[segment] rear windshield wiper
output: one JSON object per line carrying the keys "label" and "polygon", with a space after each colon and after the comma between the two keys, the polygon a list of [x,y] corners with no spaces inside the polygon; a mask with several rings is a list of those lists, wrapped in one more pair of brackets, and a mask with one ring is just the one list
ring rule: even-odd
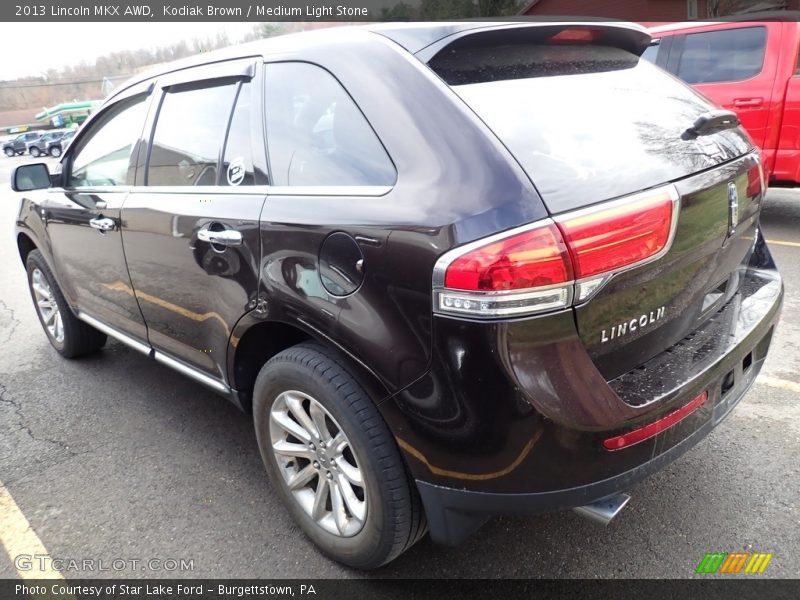
{"label": "rear windshield wiper", "polygon": [[681,136],[683,140],[689,140],[697,138],[699,136],[712,134],[727,129],[737,127],[740,123],[738,117],[734,112],[726,110],[714,110],[701,114],[695,121],[692,126],[686,129]]}

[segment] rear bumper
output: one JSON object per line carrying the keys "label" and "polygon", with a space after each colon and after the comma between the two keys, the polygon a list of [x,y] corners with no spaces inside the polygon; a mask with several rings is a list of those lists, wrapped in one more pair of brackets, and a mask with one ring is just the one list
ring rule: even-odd
{"label": "rear bumper", "polygon": [[[749,268],[742,274],[741,288],[724,310],[687,341],[670,350],[673,362],[658,364],[639,370],[641,380],[603,383],[604,389],[595,388],[582,398],[565,394],[552,374],[556,358],[567,372],[575,355],[561,351],[567,339],[541,349],[541,380],[525,382],[543,391],[532,400],[533,408],[521,405],[515,387],[502,388],[501,378],[489,378],[487,370],[464,368],[462,354],[461,378],[475,377],[459,402],[461,427],[450,426],[450,448],[434,452],[422,445],[433,436],[418,436],[415,446],[406,442],[410,434],[397,435],[414,475],[428,518],[432,539],[441,543],[458,543],[494,514],[533,514],[585,505],[629,489],[632,485],[671,462],[696,444],[727,416],[752,385],[765,360],[782,304],[784,286],[760,234]],[[581,404],[601,412],[603,395],[612,390],[617,403],[632,384],[657,401],[641,408],[640,416],[615,427],[576,427],[573,423],[561,422],[543,413],[547,387],[565,403]],[[705,390],[709,397],[699,409],[663,432],[639,444],[615,452],[603,449],[603,439],[640,427],[689,402]],[[659,369],[672,369],[674,387],[665,390],[647,386]],[[495,350],[503,345],[510,332],[495,329]],[[506,435],[503,439],[492,437],[496,430]],[[485,396],[487,388],[502,394]],[[579,370],[565,375],[582,378]],[[449,331],[451,341],[457,328]],[[488,388],[482,378],[492,382]],[[467,345],[455,344],[458,350]]]}
{"label": "rear bumper", "polygon": [[534,493],[492,493],[468,491],[440,486],[417,480],[417,486],[425,508],[431,537],[435,542],[448,545],[458,544],[469,536],[491,517],[497,515],[530,515],[587,505],[621,492],[629,491],[632,486],[677,459],[708,435],[721,420],[725,418],[751,387],[760,368],[761,364],[751,370],[745,382],[715,406],[712,417],[684,439],[650,460],[634,468],[609,478],[577,487]]}

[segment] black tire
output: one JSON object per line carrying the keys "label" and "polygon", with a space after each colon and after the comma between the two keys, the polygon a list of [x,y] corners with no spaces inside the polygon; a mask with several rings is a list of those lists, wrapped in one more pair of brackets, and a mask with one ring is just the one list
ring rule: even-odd
{"label": "black tire", "polygon": [[41,152],[38,147],[34,146],[35,147],[31,147],[29,151],[32,157],[37,158],[41,155]]}
{"label": "black tire", "polygon": [[53,146],[49,151],[50,156],[57,158],[61,155],[62,151],[60,147],[58,146]]}
{"label": "black tire", "polygon": [[15,152],[13,148],[9,147],[5,147],[7,148],[4,148],[4,152],[7,157],[13,157],[15,156]]}
{"label": "black tire", "polygon": [[[336,355],[323,346],[309,342],[294,346],[276,355],[263,366],[256,380],[253,397],[254,421],[259,448],[271,481],[297,524],[325,555],[348,566],[363,569],[373,569],[390,562],[422,538],[427,531],[427,524],[416,487],[409,475],[392,435],[374,403]],[[346,436],[361,471],[368,500],[366,516],[361,531],[350,537],[335,535],[324,529],[302,508],[292,495],[281,473],[271,445],[270,426],[270,410],[280,394],[290,390],[298,391],[313,397],[330,415]]]}
{"label": "black tire", "polygon": [[[50,269],[39,250],[33,250],[28,255],[26,261],[29,288],[36,312],[44,331],[53,347],[65,358],[75,358],[96,352],[103,347],[107,340],[107,336],[76,317],[66,301]],[[37,299],[33,284],[34,272],[38,270],[44,278],[49,286],[53,298],[58,308],[63,329],[63,340],[56,339],[47,326],[41,311],[37,308]]]}

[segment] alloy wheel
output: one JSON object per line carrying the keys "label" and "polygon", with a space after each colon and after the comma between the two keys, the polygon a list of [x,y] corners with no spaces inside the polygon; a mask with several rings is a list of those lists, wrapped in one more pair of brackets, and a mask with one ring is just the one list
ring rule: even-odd
{"label": "alloy wheel", "polygon": [[31,284],[35,298],[36,306],[43,323],[51,336],[56,342],[61,343],[64,341],[64,330],[62,318],[54,295],[50,285],[43,273],[37,267],[32,271]]}
{"label": "alloy wheel", "polygon": [[342,537],[353,537],[363,528],[367,516],[368,502],[363,475],[348,438],[336,421],[320,403],[308,394],[293,390],[280,393],[270,409],[270,442],[280,472],[294,499],[319,526],[329,533]]}

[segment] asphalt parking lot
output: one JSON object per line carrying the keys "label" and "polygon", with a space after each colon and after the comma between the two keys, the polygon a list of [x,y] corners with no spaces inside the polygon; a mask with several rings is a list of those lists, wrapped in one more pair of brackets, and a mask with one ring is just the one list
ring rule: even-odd
{"label": "asphalt parking lot", "polygon": [[[365,577],[325,559],[302,536],[267,483],[250,420],[221,397],[111,339],[99,355],[76,361],[63,361],[49,345],[37,321],[12,233],[17,203],[7,184],[10,167],[26,159],[0,157],[0,518],[9,494],[45,550],[54,558],[94,561],[95,569],[63,570],[66,577]],[[568,511],[528,519],[502,518],[490,523],[459,548],[439,548],[426,539],[395,562],[369,577],[655,577],[691,577],[706,552],[769,552],[775,555],[762,577],[796,577],[800,571],[800,269],[800,190],[771,190],[761,220],[787,287],[783,316],[770,355],[757,383],[730,417],[696,448],[661,472],[633,488],[631,502],[608,528],[601,528]],[[0,552],[0,578],[16,577],[15,564]],[[98,570],[99,560],[108,566],[117,558],[127,562],[123,571]],[[7,553],[31,552],[20,540]],[[171,570],[172,560],[185,562],[183,569]],[[163,566],[144,567],[153,558]]]}

